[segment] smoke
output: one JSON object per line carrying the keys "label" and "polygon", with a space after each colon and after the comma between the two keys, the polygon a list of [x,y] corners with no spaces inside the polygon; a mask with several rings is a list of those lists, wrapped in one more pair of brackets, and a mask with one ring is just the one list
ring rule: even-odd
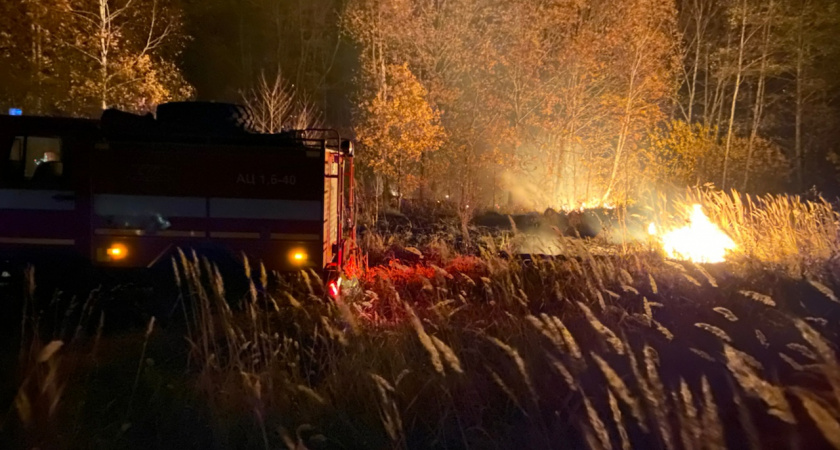
{"label": "smoke", "polygon": [[601,197],[606,191],[606,181],[602,175],[602,161],[595,158],[580,145],[551,142],[544,142],[540,145],[518,147],[516,158],[518,164],[503,170],[498,186],[506,193],[507,205],[512,211],[542,211],[549,208],[568,211],[576,209],[594,208],[603,206]]}
{"label": "smoke", "polygon": [[544,183],[535,182],[535,177],[527,174],[518,174],[508,170],[502,173],[499,180],[500,187],[504,193],[502,196],[503,201],[500,205],[500,209],[506,212],[529,211],[542,211],[548,208],[553,202],[552,202],[550,193],[546,191]]}

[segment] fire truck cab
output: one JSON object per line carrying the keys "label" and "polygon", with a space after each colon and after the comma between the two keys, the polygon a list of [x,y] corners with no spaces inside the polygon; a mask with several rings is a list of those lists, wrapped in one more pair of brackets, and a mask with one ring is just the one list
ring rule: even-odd
{"label": "fire truck cab", "polygon": [[99,267],[143,268],[167,261],[176,249],[214,249],[241,261],[243,254],[275,271],[341,268],[345,232],[352,228],[352,142],[341,140],[337,132],[325,130],[293,131],[276,134],[254,134],[240,126],[243,109],[231,105],[189,102],[159,105],[156,119],[110,110],[99,120],[0,115],[0,262],[50,261],[71,264],[83,260]]}

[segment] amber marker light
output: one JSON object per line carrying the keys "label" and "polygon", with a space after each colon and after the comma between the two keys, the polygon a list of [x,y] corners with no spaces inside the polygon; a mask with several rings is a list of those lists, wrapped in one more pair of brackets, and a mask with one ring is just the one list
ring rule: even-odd
{"label": "amber marker light", "polygon": [[299,250],[293,250],[290,254],[290,258],[293,263],[298,265],[302,264],[306,262],[308,258],[307,252],[297,249]]}
{"label": "amber marker light", "polygon": [[125,259],[128,255],[128,249],[124,244],[120,243],[115,243],[106,249],[106,253],[111,260],[120,260]]}

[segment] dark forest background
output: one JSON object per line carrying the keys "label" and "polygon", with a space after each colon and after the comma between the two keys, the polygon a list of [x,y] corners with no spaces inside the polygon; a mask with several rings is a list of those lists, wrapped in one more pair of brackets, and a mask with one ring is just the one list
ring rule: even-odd
{"label": "dark forest background", "polygon": [[394,198],[451,199],[462,212],[481,207],[573,207],[637,201],[653,193],[709,184],[751,192],[805,192],[812,189],[835,196],[840,158],[840,5],[834,0],[255,0],[11,0],[0,4],[0,107],[21,107],[26,113],[96,117],[106,106],[146,113],[162,102],[187,98],[246,103],[261,114],[272,114],[262,125],[263,132],[318,124],[334,127],[357,140],[362,195],[377,205]]}

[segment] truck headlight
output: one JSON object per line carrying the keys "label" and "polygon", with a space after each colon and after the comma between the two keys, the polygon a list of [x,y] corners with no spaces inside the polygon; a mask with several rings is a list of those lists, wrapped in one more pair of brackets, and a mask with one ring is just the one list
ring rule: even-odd
{"label": "truck headlight", "polygon": [[295,249],[290,252],[289,257],[290,261],[295,265],[302,265],[306,263],[308,259],[308,255],[306,251],[302,249]]}
{"label": "truck headlight", "polygon": [[114,243],[106,249],[106,253],[110,260],[115,261],[125,259],[128,255],[128,249],[124,244],[120,243]]}

